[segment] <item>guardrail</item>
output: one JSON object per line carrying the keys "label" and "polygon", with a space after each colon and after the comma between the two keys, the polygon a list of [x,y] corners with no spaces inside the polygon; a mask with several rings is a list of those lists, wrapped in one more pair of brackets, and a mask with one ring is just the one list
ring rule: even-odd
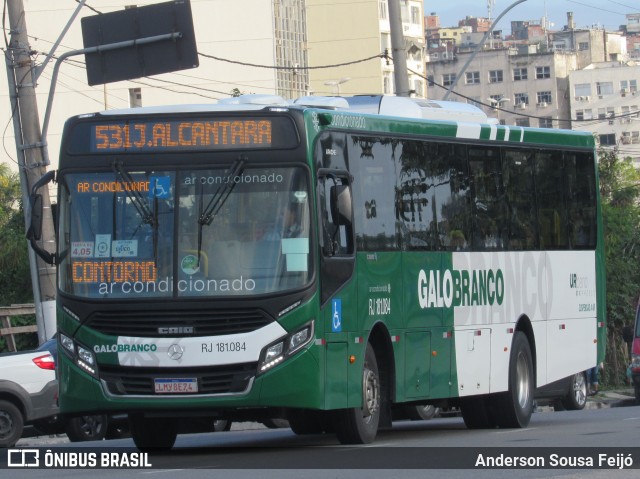
{"label": "guardrail", "polygon": [[12,326],[11,322],[11,318],[15,316],[28,315],[35,315],[35,306],[32,304],[20,304],[6,307],[0,307],[0,336],[6,338],[8,351],[12,352],[16,350],[16,345],[14,335],[25,333],[32,333],[37,332],[37,325],[23,326]]}

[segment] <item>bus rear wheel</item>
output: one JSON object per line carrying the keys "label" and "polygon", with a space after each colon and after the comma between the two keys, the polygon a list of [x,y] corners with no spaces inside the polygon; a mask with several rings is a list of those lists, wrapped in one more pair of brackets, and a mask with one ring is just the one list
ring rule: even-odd
{"label": "bus rear wheel", "polygon": [[584,371],[572,376],[568,393],[561,401],[562,406],[567,410],[583,410],[587,401],[587,383]]}
{"label": "bus rear wheel", "polygon": [[524,428],[529,424],[533,410],[534,375],[532,355],[529,343],[524,333],[517,331],[514,336],[511,350],[509,368],[509,391],[497,394],[495,398],[498,413],[495,418],[498,426],[506,428]]}
{"label": "bus rear wheel", "polygon": [[362,407],[339,410],[335,412],[334,425],[337,438],[343,444],[364,444],[371,443],[376,438],[381,412],[381,388],[379,372],[374,351],[371,344],[367,344],[362,375],[362,387],[363,403]]}
{"label": "bus rear wheel", "polygon": [[153,451],[165,451],[170,450],[173,446],[177,437],[177,426],[176,421],[172,419],[146,418],[140,415],[131,415],[129,420],[131,433],[134,443],[139,450],[144,452]]}

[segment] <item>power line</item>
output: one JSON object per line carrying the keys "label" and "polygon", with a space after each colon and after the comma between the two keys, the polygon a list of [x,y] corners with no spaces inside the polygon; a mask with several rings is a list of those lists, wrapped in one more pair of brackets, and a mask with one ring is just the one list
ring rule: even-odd
{"label": "power line", "polygon": [[228,59],[200,52],[198,52],[198,55],[207,58],[229,63],[258,68],[261,68],[277,70],[310,70],[334,68],[338,67],[351,65],[368,61],[378,58],[386,58],[386,53],[378,54],[365,58],[357,60],[335,64],[318,66],[284,66],[262,65]]}

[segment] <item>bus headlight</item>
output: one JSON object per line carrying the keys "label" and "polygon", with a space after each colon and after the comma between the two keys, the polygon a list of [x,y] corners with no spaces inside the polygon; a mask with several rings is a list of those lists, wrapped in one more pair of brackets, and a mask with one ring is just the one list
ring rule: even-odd
{"label": "bus headlight", "polygon": [[64,349],[70,353],[70,354],[75,355],[75,345],[72,339],[63,334],[60,334],[60,342]]}
{"label": "bus headlight", "polygon": [[95,359],[93,353],[89,350],[79,346],[78,349],[78,362],[77,360],[78,365],[92,374],[95,375]]}
{"label": "bus headlight", "polygon": [[266,347],[261,354],[261,358],[258,365],[258,374],[264,373],[282,362],[300,350],[305,346],[310,343],[314,336],[314,321],[312,320],[299,329]]}
{"label": "bus headlight", "polygon": [[80,368],[91,375],[97,378],[97,372],[95,355],[88,349],[78,344],[72,339],[65,335],[60,333],[59,335],[59,339],[63,352]]}

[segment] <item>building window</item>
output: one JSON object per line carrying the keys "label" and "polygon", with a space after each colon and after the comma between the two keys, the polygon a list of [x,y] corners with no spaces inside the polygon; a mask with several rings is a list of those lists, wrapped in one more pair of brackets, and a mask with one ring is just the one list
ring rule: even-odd
{"label": "building window", "polygon": [[637,92],[637,80],[633,79],[634,80],[624,80],[620,81],[620,88],[622,93],[630,93]]}
{"label": "building window", "polygon": [[381,49],[384,53],[385,49],[390,51],[390,44],[391,46],[390,39],[390,34],[388,33],[381,33],[380,37],[381,41]]}
{"label": "building window", "polygon": [[579,51],[585,51],[589,50],[589,43],[587,42],[579,42],[578,47]]}
{"label": "building window", "polygon": [[435,86],[434,81],[434,76],[432,75],[428,75],[427,78],[427,85],[428,87],[432,87]]}
{"label": "building window", "polygon": [[516,93],[514,96],[514,103],[516,107],[522,107],[522,105],[528,105],[529,103],[529,98],[528,93]]}
{"label": "building window", "polygon": [[143,107],[142,106],[142,95],[141,88],[130,88],[129,91],[129,103],[131,108]]}
{"label": "building window", "polygon": [[551,104],[552,100],[552,96],[551,91],[539,91],[541,92],[537,92],[537,103],[539,104],[544,103]]}
{"label": "building window", "polygon": [[466,72],[466,84],[480,84],[480,72],[476,71],[474,72]]}
{"label": "building window", "polygon": [[591,109],[585,109],[583,110],[576,110],[576,120],[582,121],[585,120],[592,120],[593,118],[593,114]]}
{"label": "building window", "polygon": [[442,83],[443,86],[450,86],[454,83],[456,78],[456,74],[454,73],[446,73],[448,74],[443,74],[443,78]]}
{"label": "building window", "polygon": [[480,108],[483,106],[481,97],[471,97],[467,99],[467,103],[477,107]]}
{"label": "building window", "polygon": [[388,14],[387,7],[388,9],[388,4],[387,0],[381,0],[379,3],[379,9],[380,19],[387,20],[388,18]]}
{"label": "building window", "polygon": [[503,70],[491,70],[493,71],[489,71],[489,83],[502,83],[503,81]]}
{"label": "building window", "polygon": [[529,127],[530,125],[530,119],[528,118],[516,118],[515,121],[516,126],[525,127]]}
{"label": "building window", "polygon": [[389,73],[385,73],[383,77],[383,90],[385,94],[391,94],[392,92],[392,86],[391,77]]}
{"label": "building window", "polygon": [[613,82],[597,82],[596,85],[596,89],[597,95],[601,96],[605,95],[609,95],[613,94]]}
{"label": "building window", "polygon": [[536,67],[536,79],[546,79],[551,78],[550,67],[548,66],[544,66],[542,67]]}
{"label": "building window", "polygon": [[421,25],[422,23],[422,19],[420,13],[420,8],[416,6],[412,6],[411,9],[411,23],[415,25]]}
{"label": "building window", "polygon": [[601,145],[608,146],[615,146],[616,144],[616,135],[614,134],[601,134],[603,135],[599,135],[599,141]]}
{"label": "building window", "polygon": [[518,81],[527,80],[528,78],[527,68],[514,68],[513,73],[513,77],[514,81]]}
{"label": "building window", "polygon": [[542,128],[553,128],[553,122],[552,117],[541,117],[539,120],[539,127]]}
{"label": "building window", "polygon": [[621,142],[623,144],[639,144],[640,142],[640,132],[638,131],[627,131],[622,133]]}
{"label": "building window", "polygon": [[418,79],[414,79],[413,83],[414,87],[414,91],[416,96],[423,98],[425,97],[423,89],[424,89],[422,80]]}
{"label": "building window", "polygon": [[575,88],[575,95],[576,97],[585,96],[590,96],[591,94],[591,84],[587,83],[583,83],[585,84],[576,84],[574,88]]}

